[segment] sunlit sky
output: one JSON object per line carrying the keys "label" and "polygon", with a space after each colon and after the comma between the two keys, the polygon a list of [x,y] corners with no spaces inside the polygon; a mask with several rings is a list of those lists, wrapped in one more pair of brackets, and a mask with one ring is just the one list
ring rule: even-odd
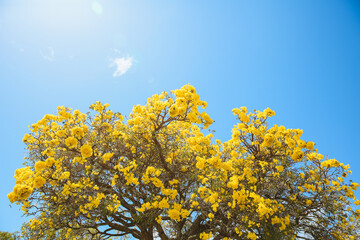
{"label": "sunlit sky", "polygon": [[25,220],[15,203],[11,206],[6,196],[12,189],[15,183],[13,176],[16,168],[22,167],[25,146],[21,141],[24,134],[28,132],[28,125],[36,122],[48,113],[55,113],[57,106],[63,105],[87,112],[88,106],[96,101],[108,102],[113,110],[127,115],[134,104],[144,104],[147,98],[156,93],[179,88],[183,85],[189,83],[195,86],[202,99],[208,102],[208,112],[215,121],[212,127],[216,132],[214,137],[224,140],[228,139],[235,120],[231,111],[235,107],[246,106],[250,109],[262,110],[269,107],[277,112],[271,123],[304,130],[303,139],[315,141],[320,153],[351,165],[354,180],[360,182],[359,136],[360,72],[360,5],[358,0],[312,0],[290,1],[286,0],[230,1],[196,1],[72,0],[0,0],[0,106],[1,112],[0,167],[0,231],[17,231]]}

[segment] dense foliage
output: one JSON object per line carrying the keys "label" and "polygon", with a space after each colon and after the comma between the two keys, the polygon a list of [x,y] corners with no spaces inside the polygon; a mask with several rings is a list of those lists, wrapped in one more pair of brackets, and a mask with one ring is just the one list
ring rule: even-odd
{"label": "dense foliage", "polygon": [[18,233],[13,233],[0,231],[0,240],[18,240],[19,238],[19,237]]}
{"label": "dense foliage", "polygon": [[60,106],[56,115],[46,115],[38,123],[31,125],[31,134],[26,134],[23,140],[27,146],[26,167],[15,170],[16,185],[8,197],[10,201],[20,204],[26,215],[34,215],[29,227],[39,235],[51,229],[66,231],[67,239],[76,238],[76,231],[104,237],[117,236],[129,236],[139,239],[228,239],[354,239],[356,235],[354,224],[360,215],[359,210],[352,210],[351,205],[360,203],[353,194],[359,185],[346,179],[351,172],[347,166],[334,159],[326,159],[316,150],[314,142],[301,140],[302,130],[290,129],[277,125],[269,126],[266,120],[276,114],[271,110],[248,112],[245,107],[232,110],[239,122],[233,127],[231,139],[225,142],[215,140],[212,131],[205,130],[214,122],[204,110],[207,104],[201,100],[194,87],[187,85],[169,94],[165,92],[151,97],[144,106],[136,105],[126,120],[121,114],[110,111],[108,105],[97,102],[89,107],[96,113],[83,114],[79,111]]}

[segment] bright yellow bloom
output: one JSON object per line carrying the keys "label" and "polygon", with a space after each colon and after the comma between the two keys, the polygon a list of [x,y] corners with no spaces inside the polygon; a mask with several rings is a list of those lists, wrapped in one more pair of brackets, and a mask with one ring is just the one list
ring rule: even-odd
{"label": "bright yellow bloom", "polygon": [[60,130],[56,132],[56,135],[60,137],[65,137],[66,135],[66,131],[64,130]]}
{"label": "bright yellow bloom", "polygon": [[13,202],[17,201],[17,198],[14,192],[10,192],[7,196],[11,203],[15,203]]}
{"label": "bright yellow bloom", "polygon": [[31,135],[27,134],[25,134],[22,140],[24,143],[27,143],[31,137]]}
{"label": "bright yellow bloom", "polygon": [[68,179],[70,176],[70,172],[66,172],[68,171],[65,172],[64,171],[60,177],[60,179]]}
{"label": "bright yellow bloom", "polygon": [[306,148],[310,150],[312,150],[314,148],[315,144],[316,143],[310,141],[306,143]]}
{"label": "bright yellow bloom", "polygon": [[214,217],[214,214],[213,213],[209,213],[208,216],[210,220],[211,222]]}
{"label": "bright yellow bloom", "polygon": [[162,219],[161,215],[160,217],[159,215],[155,220],[159,223],[161,223]]}
{"label": "bright yellow bloom", "polygon": [[42,171],[43,170],[47,167],[47,164],[43,161],[39,161],[35,163],[35,171],[38,172]]}
{"label": "bright yellow bloom", "polygon": [[80,138],[84,136],[84,129],[81,127],[76,127],[72,129],[72,135],[76,136],[76,137]]}
{"label": "bright yellow bloom", "polygon": [[46,182],[46,181],[43,177],[39,176],[34,179],[33,187],[35,188],[39,188],[43,186]]}
{"label": "bright yellow bloom", "polygon": [[79,141],[75,138],[73,137],[69,137],[65,139],[65,144],[70,148],[75,148],[77,146],[78,142]]}
{"label": "bright yellow bloom", "polygon": [[169,115],[172,117],[176,117],[178,114],[178,109],[176,105],[172,105],[169,110]]}
{"label": "bright yellow bloom", "polygon": [[354,182],[352,183],[351,184],[351,189],[355,191],[355,189],[356,191],[359,186],[359,184]]}
{"label": "bright yellow bloom", "polygon": [[277,166],[276,168],[278,172],[282,172],[284,169],[284,167],[282,166]]}
{"label": "bright yellow bloom", "polygon": [[299,161],[303,158],[304,154],[300,149],[297,149],[293,152],[292,157],[294,161]]}
{"label": "bright yellow bloom", "polygon": [[104,161],[104,162],[109,161],[114,154],[115,153],[105,153],[102,157]]}
{"label": "bright yellow bloom", "polygon": [[164,209],[165,209],[169,208],[168,200],[169,199],[165,198],[163,199],[159,202],[159,203],[158,207]]}
{"label": "bright yellow bloom", "polygon": [[211,233],[206,233],[204,232],[200,234],[200,239],[203,240],[207,240],[211,238],[212,238],[212,233],[210,232]]}
{"label": "bright yellow bloom", "polygon": [[253,232],[248,232],[247,238],[251,240],[256,240],[257,239],[257,235]]}
{"label": "bright yellow bloom", "polygon": [[271,117],[275,115],[275,112],[269,108],[266,108],[264,111],[265,114],[269,117]]}
{"label": "bright yellow bloom", "polygon": [[50,167],[54,164],[55,160],[53,157],[50,157],[46,159],[45,164],[46,162],[46,167]]}
{"label": "bright yellow bloom", "polygon": [[174,220],[179,221],[180,221],[180,214],[181,214],[179,210],[175,209],[170,209],[168,212],[169,217]]}
{"label": "bright yellow bloom", "polygon": [[268,133],[268,134],[265,135],[263,145],[266,147],[270,147],[272,144],[274,140],[275,139],[273,134]]}
{"label": "bright yellow bloom", "polygon": [[34,189],[26,185],[22,184],[16,184],[13,190],[15,194],[20,200],[24,200],[28,198],[32,192],[33,190]]}
{"label": "bright yellow bloom", "polygon": [[247,113],[242,113],[244,112],[240,113],[240,121],[246,123],[248,123],[250,119],[249,118],[246,114]]}
{"label": "bright yellow bloom", "polygon": [[326,160],[321,163],[321,166],[329,168],[332,167],[339,167],[339,162],[337,160],[333,159],[328,159],[330,160]]}
{"label": "bright yellow bloom", "polygon": [[45,155],[43,156],[48,155],[46,156],[51,157],[55,155],[55,151],[53,149],[47,148],[43,153],[42,151],[42,155]]}
{"label": "bright yellow bloom", "polygon": [[93,155],[93,151],[90,145],[84,144],[86,145],[83,145],[80,149],[82,157],[85,158],[91,157]]}

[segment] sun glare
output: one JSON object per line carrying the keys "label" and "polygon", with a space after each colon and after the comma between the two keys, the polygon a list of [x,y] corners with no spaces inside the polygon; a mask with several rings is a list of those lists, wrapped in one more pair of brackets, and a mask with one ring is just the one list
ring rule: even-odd
{"label": "sun glare", "polygon": [[92,2],[87,0],[54,0],[50,1],[46,0],[35,0],[30,4],[21,4],[21,2],[15,3],[12,8],[9,8],[6,14],[10,19],[9,21],[14,24],[13,29],[21,28],[22,30],[24,23],[32,32],[45,33],[55,33],[59,34],[63,33],[69,34],[80,31],[85,32],[92,29],[91,28],[97,20],[96,15],[101,15],[103,12],[103,7],[99,2],[95,1]]}
{"label": "sun glare", "polygon": [[103,13],[103,9],[101,4],[99,2],[95,1],[93,2],[92,3],[92,8],[93,12],[99,15],[101,15]]}

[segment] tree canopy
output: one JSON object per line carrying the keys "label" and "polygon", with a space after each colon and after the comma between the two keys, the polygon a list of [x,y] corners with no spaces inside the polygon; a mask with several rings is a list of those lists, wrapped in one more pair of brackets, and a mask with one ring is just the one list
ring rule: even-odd
{"label": "tree canopy", "polygon": [[15,233],[6,232],[0,231],[0,239],[3,240],[18,240],[19,238],[19,236],[17,232]]}
{"label": "tree canopy", "polygon": [[324,157],[315,147],[315,143],[301,139],[303,131],[298,129],[288,129],[283,126],[269,125],[268,119],[276,114],[268,108],[263,111],[248,112],[246,107],[236,108],[232,111],[239,123],[233,126],[231,139],[223,142],[214,137],[215,132],[207,128],[214,122],[205,111],[207,103],[201,100],[193,86],[185,85],[181,89],[154,95],[142,106],[136,105],[128,117],[110,110],[109,105],[98,102],[90,106],[92,113],[85,113],[65,107],[58,107],[56,115],[48,114],[31,126],[31,132],[23,137],[23,141],[27,147],[25,167],[15,170],[16,185],[8,197],[11,202],[21,204],[25,214],[33,217],[28,226],[39,235],[44,234],[50,229],[62,231],[70,239],[76,239],[76,232],[104,238],[127,236],[138,239],[225,239],[280,239],[355,239],[357,232],[355,224],[360,215],[360,211],[352,208],[360,203],[353,192],[360,186],[347,178],[351,173],[349,166]]}

